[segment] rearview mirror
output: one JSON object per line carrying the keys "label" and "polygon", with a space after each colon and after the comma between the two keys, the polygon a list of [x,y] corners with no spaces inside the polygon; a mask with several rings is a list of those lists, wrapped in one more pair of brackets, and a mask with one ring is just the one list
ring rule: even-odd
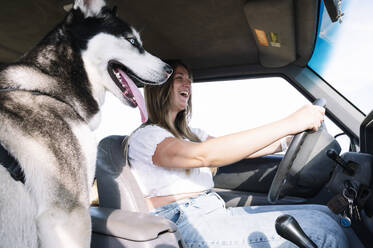
{"label": "rearview mirror", "polygon": [[335,22],[339,20],[341,23],[341,18],[343,15],[343,13],[341,13],[341,4],[342,0],[323,0],[325,6],[327,10],[329,16],[332,22]]}

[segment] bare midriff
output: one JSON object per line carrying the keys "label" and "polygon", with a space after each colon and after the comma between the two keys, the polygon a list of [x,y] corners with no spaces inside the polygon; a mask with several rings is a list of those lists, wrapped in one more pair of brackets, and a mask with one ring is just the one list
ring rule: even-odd
{"label": "bare midriff", "polygon": [[145,200],[147,204],[149,210],[152,210],[171,203],[177,201],[184,199],[189,198],[196,196],[202,192],[194,192],[192,193],[185,193],[181,194],[164,196],[160,196],[145,198]]}

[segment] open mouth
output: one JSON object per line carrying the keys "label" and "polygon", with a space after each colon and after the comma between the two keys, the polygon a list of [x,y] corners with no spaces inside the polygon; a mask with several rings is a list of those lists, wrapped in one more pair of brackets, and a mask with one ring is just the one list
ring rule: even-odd
{"label": "open mouth", "polygon": [[138,80],[140,79],[133,74],[129,69],[122,64],[115,60],[111,60],[108,64],[108,72],[110,76],[114,82],[121,91],[124,98],[131,107],[139,107],[140,112],[142,121],[146,121],[147,117],[147,114],[143,97],[141,93],[135,84],[133,79]]}
{"label": "open mouth", "polygon": [[[124,75],[127,75],[127,77],[131,77],[132,75],[126,67],[117,61],[111,60],[108,65],[108,70],[109,74],[114,82],[121,91],[123,96],[127,101],[131,107],[137,107],[138,105],[134,95],[131,89],[130,84],[134,82],[131,80],[132,82],[128,82],[125,77]],[[134,86],[137,88],[135,84]]]}
{"label": "open mouth", "polygon": [[183,91],[180,91],[179,93],[181,96],[186,98],[189,97],[189,91],[185,91],[187,90]]}

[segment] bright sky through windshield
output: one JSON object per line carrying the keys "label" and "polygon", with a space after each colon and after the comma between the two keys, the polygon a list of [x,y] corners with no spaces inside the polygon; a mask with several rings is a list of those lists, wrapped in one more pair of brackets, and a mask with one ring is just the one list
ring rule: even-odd
{"label": "bright sky through windshield", "polygon": [[321,23],[317,43],[314,54],[309,64],[310,67],[316,71],[329,83],[367,115],[373,108],[373,79],[372,75],[373,67],[372,61],[373,55],[373,18],[371,17],[373,12],[373,0],[342,0],[342,11],[344,15],[342,19],[342,23],[331,23],[330,19],[325,9],[323,10]]}

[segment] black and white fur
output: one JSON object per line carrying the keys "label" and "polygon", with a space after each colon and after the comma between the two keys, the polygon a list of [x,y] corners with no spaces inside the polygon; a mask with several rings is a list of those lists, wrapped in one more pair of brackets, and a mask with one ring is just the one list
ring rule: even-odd
{"label": "black and white fur", "polygon": [[128,75],[144,83],[159,84],[165,82],[171,73],[170,67],[158,58],[151,55],[144,50],[138,34],[135,30],[116,17],[115,11],[106,8],[103,0],[76,0],[72,9],[64,20],[35,47],[15,63],[0,67],[0,142],[18,161],[25,174],[25,184],[14,180],[3,166],[0,166],[0,247],[22,248],[27,247],[90,247],[91,227],[89,209],[89,190],[94,177],[96,153],[96,141],[92,132],[99,124],[100,115],[99,108],[103,104],[106,90],[110,91],[125,104],[130,104],[109,72],[113,66],[119,65],[127,71]]}

